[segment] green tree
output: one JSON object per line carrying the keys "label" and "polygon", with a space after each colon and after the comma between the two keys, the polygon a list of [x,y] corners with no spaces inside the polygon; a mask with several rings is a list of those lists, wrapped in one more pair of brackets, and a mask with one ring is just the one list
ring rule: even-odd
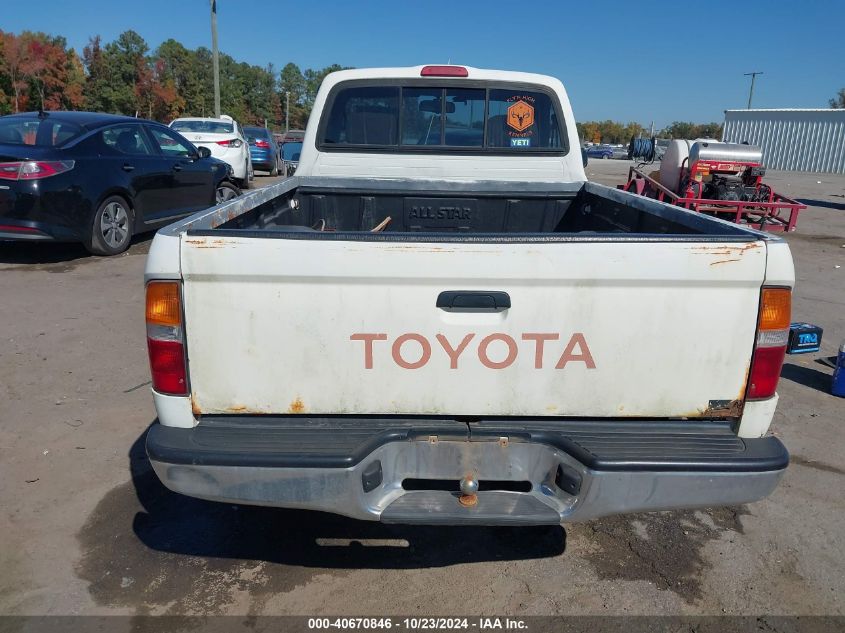
{"label": "green tree", "polygon": [[97,35],[89,38],[89,42],[83,49],[82,60],[86,75],[85,90],[85,106],[88,110],[110,112],[111,108],[111,89],[107,65],[107,58],[101,46],[101,37]]}
{"label": "green tree", "polygon": [[283,95],[288,92],[291,105],[303,105],[306,88],[306,81],[299,67],[293,63],[287,63],[280,72],[279,83],[279,90]]}
{"label": "green tree", "polygon": [[350,68],[335,64],[333,64],[320,70],[306,69],[303,75],[305,80],[305,89],[304,102],[309,114],[314,102],[316,95],[323,80],[326,76],[332,72],[343,70]]}
{"label": "green tree", "polygon": [[831,108],[840,109],[845,108],[845,88],[841,88],[838,92],[835,98],[830,100],[829,103]]}
{"label": "green tree", "polygon": [[107,44],[105,48],[106,62],[108,67],[111,92],[111,110],[120,113],[128,115],[135,115],[141,111],[143,104],[136,91],[136,87],[147,63],[146,56],[149,49],[146,43],[140,35],[131,29],[120,34],[115,42]]}
{"label": "green tree", "polygon": [[212,101],[209,97],[213,84],[210,71],[206,72],[204,65],[207,60],[210,65],[210,51],[207,59],[201,56],[199,51],[191,51],[175,40],[169,39],[162,43],[154,53],[155,62],[160,64],[160,79],[164,84],[171,83],[181,103],[181,109],[176,115],[183,115],[204,116],[207,112],[206,105]]}

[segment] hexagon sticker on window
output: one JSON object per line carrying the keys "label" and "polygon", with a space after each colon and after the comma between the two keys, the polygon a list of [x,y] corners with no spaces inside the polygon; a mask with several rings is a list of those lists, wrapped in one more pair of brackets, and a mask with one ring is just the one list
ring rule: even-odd
{"label": "hexagon sticker on window", "polygon": [[520,100],[508,107],[507,114],[507,124],[514,129],[521,132],[534,125],[534,107],[524,101]]}

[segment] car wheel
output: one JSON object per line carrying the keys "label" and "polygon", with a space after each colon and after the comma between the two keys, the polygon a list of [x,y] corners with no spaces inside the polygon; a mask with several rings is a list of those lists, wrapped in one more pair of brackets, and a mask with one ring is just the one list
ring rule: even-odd
{"label": "car wheel", "polygon": [[227,181],[224,181],[219,184],[216,190],[216,204],[222,204],[242,194],[241,191],[233,184]]}
{"label": "car wheel", "polygon": [[279,168],[278,161],[274,161],[274,165],[269,174],[271,177],[275,177],[279,175]]}
{"label": "car wheel", "polygon": [[102,202],[94,215],[89,236],[85,243],[87,250],[93,254],[100,255],[115,255],[124,251],[129,247],[133,233],[134,217],[132,210],[126,200],[119,196],[111,196]]}
{"label": "car wheel", "polygon": [[609,159],[609,155],[607,154],[603,154],[602,157],[602,159]]}

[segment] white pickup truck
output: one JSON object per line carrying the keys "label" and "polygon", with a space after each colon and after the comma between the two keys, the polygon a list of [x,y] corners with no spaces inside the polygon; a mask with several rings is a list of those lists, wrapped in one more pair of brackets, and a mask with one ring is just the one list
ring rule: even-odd
{"label": "white pickup truck", "polygon": [[774,490],[790,459],[779,439],[766,435],[778,400],[775,392],[787,341],[794,270],[787,243],[776,237],[586,181],[572,110],[562,83],[548,76],[450,66],[337,71],[326,78],[315,101],[296,175],[161,230],[152,241],[146,269],[147,330],[157,422],[148,433],[147,450],[157,475],[171,490],[210,500],[326,511],[363,519],[397,523],[552,524],[624,512],[745,503],[763,498]]}

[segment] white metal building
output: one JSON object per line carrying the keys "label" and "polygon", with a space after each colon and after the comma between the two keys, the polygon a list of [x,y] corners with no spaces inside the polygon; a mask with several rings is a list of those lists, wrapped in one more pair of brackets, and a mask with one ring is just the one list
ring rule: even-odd
{"label": "white metal building", "polygon": [[845,109],[753,109],[749,110],[726,110],[723,137],[724,142],[747,142],[762,148],[764,165],[768,168],[795,171],[845,173]]}

